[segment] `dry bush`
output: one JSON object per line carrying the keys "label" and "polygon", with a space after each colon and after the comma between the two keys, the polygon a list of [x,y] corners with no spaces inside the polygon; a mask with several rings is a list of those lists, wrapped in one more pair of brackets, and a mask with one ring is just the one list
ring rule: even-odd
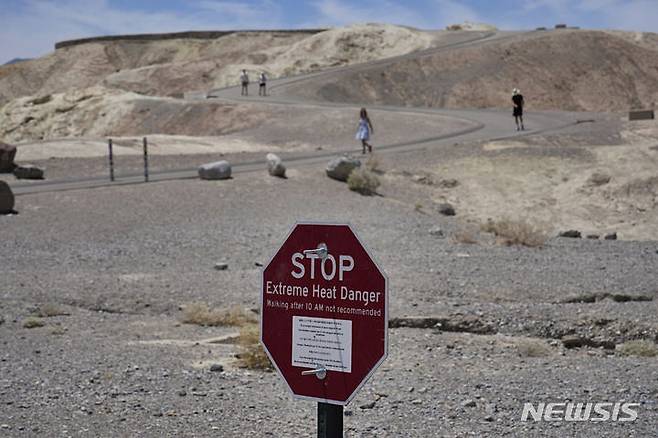
{"label": "dry bush", "polygon": [[42,317],[47,317],[62,316],[69,315],[68,313],[55,304],[49,303],[45,303],[47,304],[40,305],[35,313],[35,316]]}
{"label": "dry bush", "polygon": [[527,339],[518,339],[515,341],[518,352],[520,356],[525,357],[545,357],[551,355],[551,348],[544,341],[535,339],[525,338]]}
{"label": "dry bush", "polygon": [[617,347],[621,354],[628,356],[647,357],[654,357],[658,356],[658,346],[653,342],[645,340],[635,340],[624,343]]}
{"label": "dry bush", "polygon": [[273,367],[265,351],[260,343],[259,326],[254,323],[241,326],[238,344],[240,349],[239,360],[239,366],[250,369],[271,370]]}
{"label": "dry bush", "polygon": [[256,318],[250,311],[237,306],[227,309],[216,309],[210,308],[206,303],[193,303],[186,305],[183,309],[182,323],[194,324],[204,326],[242,326],[246,324],[255,322]]}
{"label": "dry bush", "polygon": [[520,245],[531,247],[540,247],[544,245],[547,239],[547,234],[542,230],[524,221],[519,221],[508,219],[503,219],[499,221],[494,221],[490,220],[481,226],[481,230],[485,232],[492,233],[496,236],[498,242],[507,246]]}
{"label": "dry bush", "polygon": [[383,174],[384,172],[382,168],[381,167],[381,162],[378,156],[374,154],[371,154],[365,164],[367,170],[377,174]]}
{"label": "dry bush", "polygon": [[32,328],[43,327],[45,324],[42,319],[35,317],[27,317],[23,322],[23,327],[26,328],[30,329]]}
{"label": "dry bush", "polygon": [[376,189],[380,186],[380,181],[374,173],[366,169],[360,167],[353,170],[348,177],[347,183],[350,190],[355,191],[363,195],[372,195],[376,193]]}
{"label": "dry bush", "polygon": [[60,336],[65,334],[68,330],[67,328],[60,325],[53,327],[50,332],[53,335]]}
{"label": "dry bush", "polygon": [[459,229],[453,236],[455,242],[465,244],[478,244],[477,236],[477,232],[475,229],[468,227]]}

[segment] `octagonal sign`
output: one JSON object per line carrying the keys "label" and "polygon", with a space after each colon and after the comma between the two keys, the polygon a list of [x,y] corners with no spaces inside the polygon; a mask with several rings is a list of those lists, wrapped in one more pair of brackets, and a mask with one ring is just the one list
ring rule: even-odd
{"label": "octagonal sign", "polygon": [[386,358],[388,349],[388,295],[386,275],[378,266],[349,225],[333,224],[298,223],[293,228],[278,251],[263,270],[261,297],[261,341],[269,357],[295,397],[342,405],[348,404],[360,388]]}

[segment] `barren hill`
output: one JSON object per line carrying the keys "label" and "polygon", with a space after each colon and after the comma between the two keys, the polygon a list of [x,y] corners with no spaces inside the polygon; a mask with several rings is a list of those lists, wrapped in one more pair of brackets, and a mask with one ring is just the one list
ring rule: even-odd
{"label": "barren hill", "polygon": [[66,91],[71,88],[83,88],[101,84],[109,87],[151,95],[166,96],[179,95],[187,91],[205,90],[236,84],[240,69],[246,69],[254,75],[263,70],[273,77],[311,71],[333,66],[346,65],[394,56],[429,47],[435,39],[432,34],[398,26],[369,24],[328,30],[323,32],[237,32],[213,39],[181,38],[177,39],[96,41],[61,48],[42,58],[17,65],[0,67],[0,104],[14,98],[29,95],[41,95]]}
{"label": "barren hill", "polygon": [[394,63],[317,79],[305,83],[296,93],[322,100],[437,107],[508,107],[512,88],[521,88],[530,109],[609,111],[627,110],[631,107],[647,107],[658,101],[658,34],[566,30],[528,34],[479,45],[438,52],[428,56],[405,59]]}

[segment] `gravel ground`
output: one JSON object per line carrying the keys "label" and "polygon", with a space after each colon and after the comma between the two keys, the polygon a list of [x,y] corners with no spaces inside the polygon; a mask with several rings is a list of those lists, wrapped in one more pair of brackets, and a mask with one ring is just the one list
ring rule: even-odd
{"label": "gravel ground", "polygon": [[[291,400],[277,374],[234,367],[235,345],[210,343],[206,340],[236,331],[231,328],[205,328],[181,323],[181,306],[202,300],[217,308],[234,305],[255,308],[258,298],[260,270],[296,220],[351,222],[390,277],[391,318],[434,317],[444,322],[432,328],[392,328],[389,358],[345,411],[346,436],[602,436],[655,436],[658,365],[655,358],[628,357],[611,348],[564,348],[561,337],[575,334],[589,340],[617,344],[633,339],[656,340],[657,242],[592,241],[551,238],[543,249],[497,246],[484,234],[474,246],[456,242],[462,219],[442,216],[423,197],[418,184],[407,179],[427,160],[427,151],[384,156],[381,196],[365,197],[349,191],[344,184],[327,179],[318,165],[290,169],[288,180],[270,178],[265,172],[244,174],[226,182],[181,181],[21,196],[17,200],[18,216],[0,216],[3,233],[0,296],[0,406],[1,436],[314,436],[315,404]],[[634,423],[599,423],[521,422],[523,402],[566,402],[628,401],[641,403]],[[44,327],[24,328],[29,316],[45,306],[55,307],[68,314],[43,318]],[[224,364],[224,372],[209,372],[211,363]],[[216,262],[229,263],[225,272],[212,269]],[[441,228],[444,238],[428,232]],[[620,303],[613,295],[629,298]]]}

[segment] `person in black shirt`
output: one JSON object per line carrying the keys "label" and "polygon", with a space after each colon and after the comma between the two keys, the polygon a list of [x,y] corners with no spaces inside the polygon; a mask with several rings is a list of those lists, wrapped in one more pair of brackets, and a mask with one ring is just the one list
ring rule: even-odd
{"label": "person in black shirt", "polygon": [[518,89],[514,88],[513,93],[512,100],[514,105],[513,110],[513,115],[515,119],[517,130],[524,130],[523,117],[523,112],[524,100],[523,96]]}

